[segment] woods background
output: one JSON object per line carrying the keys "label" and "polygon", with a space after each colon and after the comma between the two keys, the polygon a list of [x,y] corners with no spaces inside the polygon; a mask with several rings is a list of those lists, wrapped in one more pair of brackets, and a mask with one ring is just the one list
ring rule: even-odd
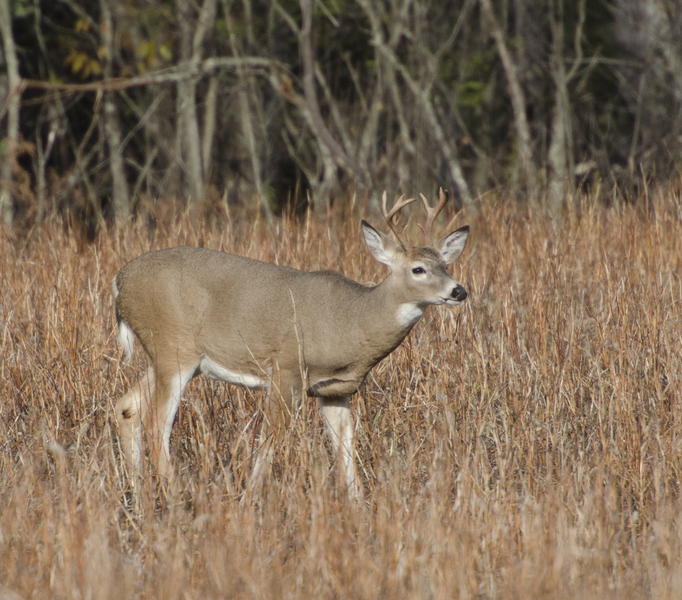
{"label": "woods background", "polygon": [[1,205],[4,221],[32,224],[54,210],[94,223],[162,209],[160,203],[192,208],[237,202],[270,215],[285,208],[300,212],[309,204],[345,203],[355,194],[368,199],[384,188],[396,193],[435,193],[440,185],[451,190],[461,206],[493,187],[508,189],[519,199],[537,199],[555,211],[579,185],[606,203],[618,197],[633,201],[657,185],[666,185],[678,178],[682,140],[682,2],[678,0],[386,0],[378,3],[370,0],[241,0],[0,0],[0,81],[2,181]]}

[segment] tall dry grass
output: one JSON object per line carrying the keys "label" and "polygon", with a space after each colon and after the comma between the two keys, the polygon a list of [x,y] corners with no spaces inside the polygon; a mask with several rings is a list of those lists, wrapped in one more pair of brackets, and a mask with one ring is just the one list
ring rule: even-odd
{"label": "tall dry grass", "polygon": [[135,500],[125,484],[113,411],[114,403],[145,367],[139,352],[132,367],[121,367],[109,282],[124,262],[149,249],[184,244],[203,245],[306,269],[333,268],[359,281],[380,280],[386,273],[365,251],[356,224],[314,223],[273,227],[233,220],[223,231],[193,226],[186,218],[151,233],[134,224],[103,235],[87,247],[55,225],[47,225],[22,242],[0,236],[0,596],[13,592],[24,598],[300,598],[558,598],[682,598],[682,507],[679,499],[682,470],[682,282],[682,224],[675,196],[656,200],[649,216],[634,207],[594,208],[587,203],[559,226],[512,204],[500,203],[459,219],[472,225],[470,245],[453,271],[471,295],[461,309],[431,309],[403,345],[373,371],[353,403],[357,426],[357,460],[366,498],[361,506],[350,505],[339,485],[322,421],[312,400],[301,405],[258,503],[238,503],[249,469],[260,394],[197,379],[188,387],[171,442],[178,474],[170,488],[158,484],[146,462],[142,490]]}

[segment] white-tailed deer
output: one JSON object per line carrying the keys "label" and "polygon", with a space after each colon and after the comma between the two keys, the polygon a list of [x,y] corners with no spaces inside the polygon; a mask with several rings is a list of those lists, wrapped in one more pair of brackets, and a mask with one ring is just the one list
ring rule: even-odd
{"label": "white-tailed deer", "polygon": [[[469,232],[465,226],[444,237],[438,249],[405,246],[393,217],[408,201],[402,199],[387,213],[385,192],[382,211],[398,242],[362,221],[364,240],[373,257],[391,268],[391,274],[375,287],[363,286],[333,271],[306,272],[208,249],[181,247],[145,253],[124,266],[113,281],[120,341],[129,362],[137,335],[153,365],[138,384],[116,404],[122,446],[131,474],[137,474],[142,448],[142,423],[146,428],[151,455],[161,476],[172,476],[169,448],[170,432],[185,385],[200,372],[235,385],[267,390],[260,447],[251,478],[251,486],[269,467],[273,450],[272,440],[288,422],[294,402],[304,393],[318,398],[335,449],[341,456],[345,480],[350,496],[359,495],[353,456],[353,427],[349,401],[372,368],[398,346],[431,305],[459,305],[468,294],[448,273],[446,267],[462,254]],[[441,191],[440,203],[433,209],[421,195],[428,214],[426,230],[430,229],[448,197]]]}

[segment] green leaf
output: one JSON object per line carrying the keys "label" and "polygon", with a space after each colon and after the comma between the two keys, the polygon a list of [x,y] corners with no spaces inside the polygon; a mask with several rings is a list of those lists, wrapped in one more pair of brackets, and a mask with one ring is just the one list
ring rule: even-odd
{"label": "green leaf", "polygon": [[166,44],[160,44],[158,48],[158,51],[160,55],[164,60],[169,61],[172,59],[172,53],[168,45]]}
{"label": "green leaf", "polygon": [[11,4],[11,10],[13,17],[19,19],[28,17],[33,15],[34,12],[33,3],[31,0],[13,0]]}
{"label": "green leaf", "polygon": [[481,103],[483,92],[485,85],[482,81],[470,81],[465,83],[460,87],[458,101],[458,105],[462,107],[476,107]]}

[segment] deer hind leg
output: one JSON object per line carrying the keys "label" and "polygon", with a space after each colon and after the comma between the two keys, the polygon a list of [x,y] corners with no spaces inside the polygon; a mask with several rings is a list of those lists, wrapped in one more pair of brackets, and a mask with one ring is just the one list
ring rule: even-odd
{"label": "deer hind leg", "polygon": [[141,425],[155,397],[155,382],[153,374],[153,367],[150,367],[137,384],[124,396],[118,402],[115,410],[121,442],[121,447],[126,461],[130,477],[138,476],[142,447],[142,436]]}
{"label": "deer hind leg", "polygon": [[172,426],[186,385],[193,377],[198,367],[198,363],[183,367],[177,366],[166,371],[157,366],[155,370],[156,386],[155,400],[152,404],[146,416],[150,446],[150,451],[152,458],[156,464],[158,475],[169,479],[172,475],[172,465],[170,461],[170,450],[169,445]]}
{"label": "deer hind leg", "polygon": [[354,461],[353,434],[354,436],[352,415],[350,407],[350,396],[340,398],[320,398],[319,400],[326,423],[328,432],[333,443],[335,453],[340,454],[345,482],[350,499],[358,499],[361,494],[357,482]]}

